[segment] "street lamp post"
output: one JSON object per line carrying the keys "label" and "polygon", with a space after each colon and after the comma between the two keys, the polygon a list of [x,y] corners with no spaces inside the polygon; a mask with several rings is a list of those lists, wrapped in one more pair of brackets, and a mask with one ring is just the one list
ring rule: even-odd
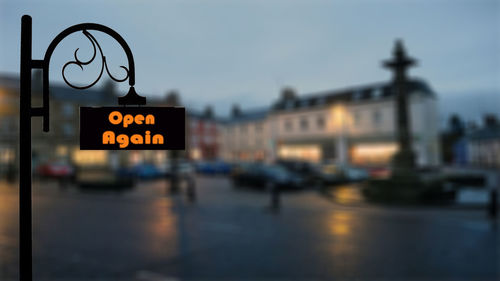
{"label": "street lamp post", "polygon": [[[122,82],[128,79],[130,87],[128,94],[118,98],[118,105],[146,105],[146,98],[138,95],[134,90],[135,78],[135,67],[132,53],[126,41],[115,31],[105,26],[92,23],[85,23],[72,26],[66,29],[56,36],[50,44],[42,60],[32,59],[32,20],[30,16],[23,15],[21,25],[20,95],[19,166],[20,164],[19,196],[20,212],[19,216],[20,230],[19,240],[20,262],[20,281],[32,281],[32,170],[31,117],[43,117],[43,132],[49,132],[49,65],[52,54],[56,47],[64,38],[73,33],[81,31],[91,41],[94,51],[92,58],[87,61],[81,61],[77,56],[78,48],[74,53],[74,60],[66,63],[62,69],[63,79],[69,86],[78,89],[86,89],[91,87],[99,81],[104,71],[116,82]],[[121,46],[125,52],[128,60],[128,67],[121,66],[127,74],[124,78],[118,79],[110,74],[103,51],[97,41],[88,30],[100,31],[107,34],[116,40]],[[66,78],[64,72],[67,66],[75,65],[81,68],[93,62],[99,52],[102,63],[101,69],[97,78],[90,84],[83,86],[72,85]],[[41,69],[43,73],[43,107],[31,107],[31,93],[32,69]]]}

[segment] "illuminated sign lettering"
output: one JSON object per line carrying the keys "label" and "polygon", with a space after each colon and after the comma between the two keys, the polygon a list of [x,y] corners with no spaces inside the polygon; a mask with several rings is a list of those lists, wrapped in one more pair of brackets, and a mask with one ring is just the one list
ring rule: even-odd
{"label": "illuminated sign lettering", "polygon": [[80,149],[87,150],[185,150],[185,109],[180,107],[80,107]]}

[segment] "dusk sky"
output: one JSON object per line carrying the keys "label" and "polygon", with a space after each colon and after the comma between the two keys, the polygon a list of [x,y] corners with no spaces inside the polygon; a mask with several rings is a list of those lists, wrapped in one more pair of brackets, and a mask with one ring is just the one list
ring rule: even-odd
{"label": "dusk sky", "polygon": [[[131,47],[136,63],[136,89],[140,94],[161,96],[171,89],[177,89],[186,105],[201,109],[207,104],[213,105],[218,114],[227,114],[232,103],[238,103],[244,108],[266,106],[276,99],[282,86],[292,86],[301,94],[388,80],[391,74],[379,66],[382,60],[390,56],[396,38],[402,38],[410,54],[419,60],[419,66],[411,70],[410,74],[427,80],[439,96],[443,115],[457,110],[470,119],[484,112],[500,111],[500,1],[469,1],[445,0],[399,1],[394,0],[376,1],[258,1],[187,0],[181,1],[0,1],[0,73],[18,73],[19,61],[20,20],[24,13],[33,17],[33,57],[40,60],[51,40],[66,27],[83,22],[95,22],[109,26],[121,34]],[[79,47],[81,59],[88,59],[91,55],[91,46],[82,34],[74,34],[57,49],[51,63],[51,80],[62,81],[61,66],[72,58],[74,50]],[[94,32],[102,46],[112,73],[120,78],[123,73],[119,66],[127,64],[122,49],[107,36]],[[78,82],[91,81],[96,72],[75,69],[70,74]],[[121,82],[120,89],[125,90],[127,85]]]}

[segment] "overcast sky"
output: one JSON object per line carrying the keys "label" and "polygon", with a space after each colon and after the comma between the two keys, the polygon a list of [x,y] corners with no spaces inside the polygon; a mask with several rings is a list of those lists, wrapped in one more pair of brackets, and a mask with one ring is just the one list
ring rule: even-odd
{"label": "overcast sky", "polygon": [[[242,0],[114,1],[91,0],[79,1],[10,1],[0,0],[0,72],[17,73],[19,68],[20,17],[29,13],[33,18],[33,57],[40,60],[51,40],[67,26],[84,22],[95,22],[109,26],[121,34],[129,44],[134,55],[136,67],[136,88],[139,93],[150,95],[164,95],[168,90],[178,89],[185,104],[201,109],[207,104],[214,105],[218,113],[225,114],[232,103],[238,102],[245,108],[268,105],[278,97],[280,89],[286,85],[296,88],[300,94],[387,80],[391,74],[380,67],[381,60],[390,57],[395,38],[402,38],[410,54],[419,60],[419,67],[411,69],[411,75],[425,79],[439,95],[443,112],[460,111],[469,117],[487,111],[500,111],[500,1],[458,0],[400,1],[396,0],[370,1],[313,1]],[[91,45],[80,33],[67,38],[56,51],[51,62],[51,80],[62,81],[61,66],[72,58],[74,50],[79,47],[81,59],[88,59],[91,55]],[[125,57],[117,44],[99,32],[94,32],[108,58],[110,70],[116,77],[123,75],[120,65],[126,65]],[[96,72],[91,68],[86,73],[74,68],[68,75],[77,82],[91,81]],[[125,90],[126,83],[119,88]]]}

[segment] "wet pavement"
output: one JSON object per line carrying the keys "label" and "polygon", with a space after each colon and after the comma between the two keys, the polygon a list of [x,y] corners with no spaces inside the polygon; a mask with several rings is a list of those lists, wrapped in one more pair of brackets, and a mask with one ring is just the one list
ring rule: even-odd
{"label": "wet pavement", "polygon": [[[292,192],[283,195],[281,211],[276,214],[268,211],[269,196],[265,193],[248,189],[234,189],[225,178],[202,178],[197,179],[197,203],[190,203],[182,193],[175,196],[167,195],[167,185],[161,181],[141,183],[134,191],[121,193],[105,192],[81,192],[73,188],[61,192],[56,184],[34,184],[34,215],[34,280],[332,280],[497,280],[499,260],[499,231],[483,212],[478,210],[390,208],[380,206],[337,204],[314,191]],[[0,280],[16,280],[18,264],[17,237],[18,220],[17,187],[0,184]]]}

